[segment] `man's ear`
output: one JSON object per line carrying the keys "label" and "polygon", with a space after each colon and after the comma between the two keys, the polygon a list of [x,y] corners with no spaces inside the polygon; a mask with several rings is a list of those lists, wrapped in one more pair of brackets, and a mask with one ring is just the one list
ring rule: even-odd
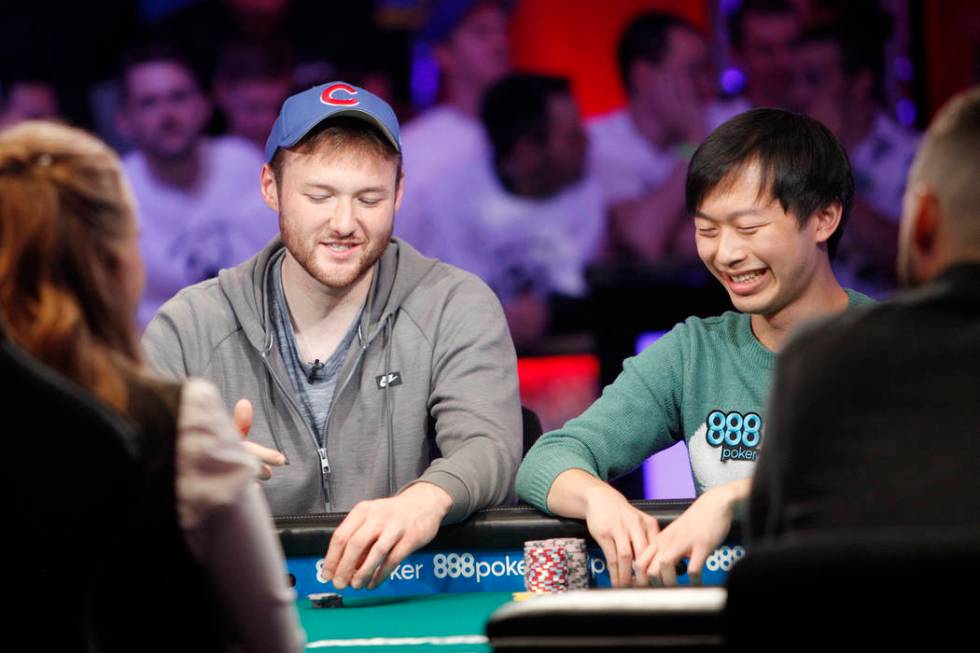
{"label": "man's ear", "polygon": [[276,180],[275,175],[269,163],[265,163],[262,168],[260,175],[260,188],[263,199],[269,208],[279,214],[278,184]]}
{"label": "man's ear", "polygon": [[814,234],[817,243],[823,243],[827,242],[840,226],[843,208],[840,202],[835,201],[823,208],[815,212],[811,218],[813,222]]}
{"label": "man's ear", "polygon": [[396,182],[395,211],[397,212],[400,208],[402,202],[404,191],[405,177],[404,172],[400,171],[398,179]]}
{"label": "man's ear", "polygon": [[911,234],[911,244],[918,258],[925,261],[935,259],[941,220],[941,211],[938,196],[929,186],[921,185],[915,189],[913,198]]}

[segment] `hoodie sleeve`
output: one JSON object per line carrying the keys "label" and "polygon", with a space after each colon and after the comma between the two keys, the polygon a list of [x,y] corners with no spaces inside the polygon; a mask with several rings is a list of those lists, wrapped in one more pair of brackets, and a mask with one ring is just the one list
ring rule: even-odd
{"label": "hoodie sleeve", "polygon": [[450,292],[442,313],[433,353],[432,385],[428,408],[435,420],[436,442],[443,457],[434,461],[418,480],[430,482],[447,491],[453,499],[453,505],[443,522],[451,523],[463,520],[473,512],[488,506],[503,503],[512,497],[514,479],[521,455],[523,437],[515,351],[500,303],[490,289],[475,277],[469,275]]}
{"label": "hoodie sleeve", "polygon": [[190,374],[186,364],[181,337],[181,333],[175,320],[171,305],[176,300],[172,300],[157,313],[147,326],[143,334],[141,342],[146,359],[151,368],[160,375],[176,381],[188,378]]}

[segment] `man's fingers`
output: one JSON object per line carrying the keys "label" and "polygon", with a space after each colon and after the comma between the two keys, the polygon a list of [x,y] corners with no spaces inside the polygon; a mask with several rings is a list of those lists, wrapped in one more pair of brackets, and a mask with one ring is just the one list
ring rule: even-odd
{"label": "man's fingers", "polygon": [[393,571],[416,549],[417,543],[412,542],[403,537],[395,545],[390,551],[384,563],[383,569],[373,578],[369,589],[374,589],[388,579]]}
{"label": "man's fingers", "polygon": [[235,405],[233,413],[233,420],[236,427],[243,437],[246,437],[250,431],[253,419],[253,407],[250,401],[246,399],[240,399]]}
{"label": "man's fingers", "polygon": [[377,573],[384,565],[387,556],[393,544],[390,537],[383,536],[378,538],[354,573],[351,582],[351,586],[355,589],[360,589],[365,586],[369,585]]}
{"label": "man's fingers", "polygon": [[669,551],[662,550],[654,561],[654,565],[657,571],[659,578],[663,585],[668,587],[677,585],[677,576],[676,563],[681,560],[682,556],[680,552]]}
{"label": "man's fingers", "polygon": [[356,508],[345,518],[333,533],[325,556],[321,574],[325,580],[330,581],[336,572],[339,563],[347,545],[347,541],[361,525],[365,519],[362,513]]}
{"label": "man's fingers", "polygon": [[619,529],[615,532],[614,539],[616,547],[617,563],[617,578],[616,586],[622,587],[626,587],[630,585],[631,581],[633,554],[632,546],[629,535],[625,529]]}
{"label": "man's fingers", "polygon": [[370,550],[375,544],[377,537],[377,533],[367,534],[371,532],[362,529],[348,541],[333,576],[333,583],[336,588],[343,589],[351,580],[355,571],[365,560]]}
{"label": "man's fingers", "polygon": [[[647,549],[649,545],[645,528],[641,522],[637,522],[631,526],[629,534],[632,551],[631,569],[636,574],[635,583],[643,585],[649,585],[645,571],[641,566],[634,564]],[[632,583],[634,579],[628,578],[626,580],[628,584]]]}
{"label": "man's fingers", "polygon": [[244,448],[252,455],[259,459],[263,464],[274,466],[281,466],[285,464],[285,456],[280,452],[274,449],[268,448],[250,441],[246,440],[243,443]]}
{"label": "man's fingers", "polygon": [[702,547],[694,547],[689,558],[687,566],[687,571],[692,585],[701,585],[701,576],[703,567],[708,555],[708,550]]}
{"label": "man's fingers", "polygon": [[269,465],[263,463],[260,467],[260,470],[258,478],[261,480],[267,480],[271,479],[272,475],[272,471]]}

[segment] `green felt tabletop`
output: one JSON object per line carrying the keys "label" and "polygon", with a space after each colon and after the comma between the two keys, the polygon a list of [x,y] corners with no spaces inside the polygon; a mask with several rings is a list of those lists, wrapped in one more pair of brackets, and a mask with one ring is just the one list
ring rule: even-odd
{"label": "green felt tabletop", "polygon": [[[494,610],[511,599],[512,594],[508,592],[481,592],[466,594],[443,594],[428,596],[389,598],[347,599],[343,608],[313,608],[305,596],[297,601],[300,622],[306,633],[308,650],[323,648],[347,651],[420,651],[437,650],[444,653],[457,653],[465,651],[489,651],[489,645],[475,640],[453,644],[412,641],[416,638],[440,638],[462,636],[484,637],[486,620]],[[369,643],[358,641],[345,646],[343,640],[363,640],[383,637],[394,641]]]}

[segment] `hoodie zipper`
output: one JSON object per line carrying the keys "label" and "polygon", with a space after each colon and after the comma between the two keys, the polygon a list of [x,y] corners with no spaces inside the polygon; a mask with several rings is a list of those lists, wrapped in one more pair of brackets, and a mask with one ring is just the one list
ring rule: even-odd
{"label": "hoodie zipper", "polygon": [[261,355],[270,376],[285,399],[293,414],[294,419],[301,423],[308,434],[313,445],[318,454],[320,462],[320,473],[321,487],[326,507],[329,512],[331,497],[330,485],[331,471],[325,447],[320,446],[312,429],[303,417],[291,394],[286,389],[268,361],[267,352],[263,351]]}

